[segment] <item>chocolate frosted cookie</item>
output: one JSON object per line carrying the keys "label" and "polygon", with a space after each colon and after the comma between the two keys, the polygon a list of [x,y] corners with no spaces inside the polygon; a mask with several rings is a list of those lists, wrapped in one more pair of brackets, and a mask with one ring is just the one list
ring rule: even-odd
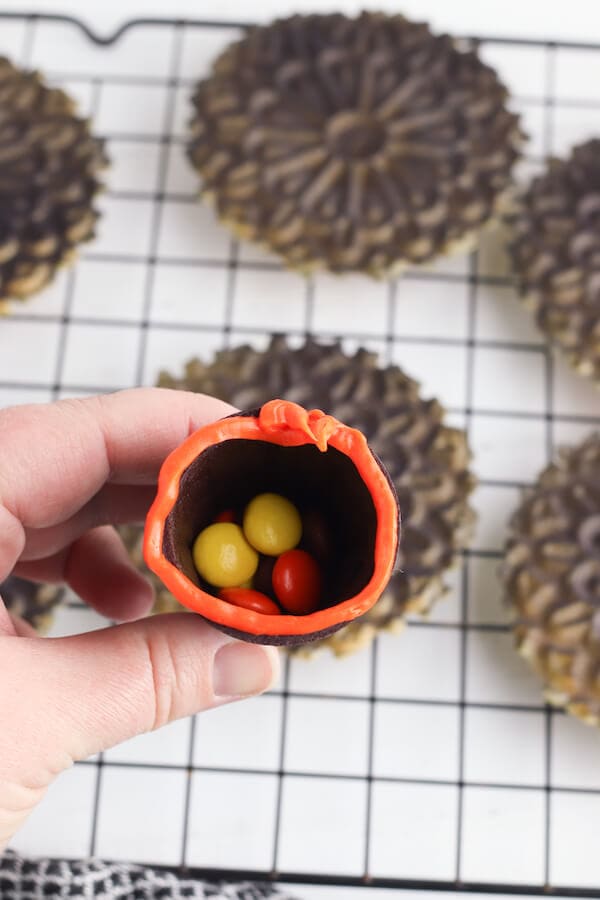
{"label": "chocolate frosted cookie", "polygon": [[[246,346],[220,351],[209,365],[195,359],[188,363],[181,379],[162,373],[159,383],[164,387],[210,393],[244,410],[259,407],[273,397],[281,397],[309,408],[319,408],[361,430],[389,473],[396,489],[402,518],[402,540],[393,576],[381,600],[363,617],[314,646],[327,645],[337,654],[347,653],[369,642],[378,630],[399,626],[409,612],[426,613],[444,590],[443,576],[469,538],[474,517],[467,500],[475,482],[468,469],[470,456],[464,432],[443,425],[443,411],[437,401],[421,399],[417,385],[397,367],[378,368],[375,355],[359,349],[354,356],[347,356],[338,344],[327,345],[308,340],[300,349],[291,349],[283,337],[276,336],[266,351],[260,352]],[[129,541],[139,555],[139,541],[130,534]],[[164,588],[160,587],[161,608],[165,610]]]}
{"label": "chocolate frosted cookie", "polygon": [[516,211],[507,219],[513,231],[513,239],[509,249],[522,297],[535,316],[537,325],[551,341],[561,347],[570,362],[579,373],[600,381],[600,140],[596,139],[576,147],[567,160],[551,159],[545,172],[534,179],[518,198]]}
{"label": "chocolate frosted cookie", "polygon": [[41,585],[11,575],[7,580],[0,584],[0,595],[10,613],[25,620],[42,634],[48,630],[51,624],[54,610],[62,601],[64,591],[62,587],[53,585]]}
{"label": "chocolate frosted cookie", "polygon": [[43,288],[53,277],[57,267],[71,260],[78,244],[93,237],[97,214],[93,206],[93,200],[100,187],[97,174],[106,164],[102,142],[91,136],[88,121],[75,115],[75,104],[63,91],[46,87],[39,73],[18,70],[7,59],[0,58],[0,312],[7,309],[7,300],[25,298]]}
{"label": "chocolate frosted cookie", "polygon": [[523,140],[517,117],[506,109],[507,91],[492,68],[483,63],[474,50],[463,49],[448,35],[434,36],[425,24],[411,22],[400,16],[365,13],[354,19],[339,15],[298,15],[250,30],[242,40],[228,47],[216,61],[210,77],[198,85],[193,97],[194,113],[189,158],[203,179],[203,195],[215,205],[218,216],[241,238],[256,241],[282,256],[288,266],[306,271],[321,267],[337,272],[359,271],[380,276],[464,246],[495,213]]}
{"label": "chocolate frosted cookie", "polygon": [[600,434],[595,434],[575,448],[562,451],[557,460],[543,471],[533,489],[528,491],[511,521],[509,541],[502,573],[507,597],[516,617],[514,627],[518,649],[545,681],[547,699],[592,724],[600,725]]}

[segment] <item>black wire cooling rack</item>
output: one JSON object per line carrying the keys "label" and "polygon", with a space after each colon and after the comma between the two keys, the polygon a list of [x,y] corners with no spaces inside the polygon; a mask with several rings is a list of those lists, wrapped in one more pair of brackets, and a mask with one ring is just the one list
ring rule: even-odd
{"label": "black wire cooling rack", "polygon": [[[507,512],[557,445],[600,423],[597,395],[553,357],[514,301],[510,280],[494,236],[464,260],[445,260],[385,285],[283,273],[278,262],[229,238],[197,202],[195,181],[183,158],[188,93],[217,51],[244,23],[138,19],[103,37],[70,16],[0,13],[0,49],[22,64],[35,66],[79,96],[117,164],[108,175],[99,240],[86,247],[79,262],[39,299],[15,309],[0,327],[0,402],[6,404],[99,392],[154,381],[160,367],[180,371],[187,358],[243,341],[263,346],[271,330],[286,331],[293,341],[308,333],[370,347],[385,360],[399,362],[445,402],[452,420],[469,431],[479,472],[479,531],[453,579],[449,598],[438,604],[430,620],[410,623],[408,636],[382,636],[368,650],[344,662],[321,657],[306,663],[287,660],[282,685],[264,699],[172,726],[169,738],[149,737],[79,765],[62,779],[15,844],[25,852],[65,856],[92,854],[157,863],[203,876],[336,885],[600,897],[597,837],[600,826],[600,740],[597,734],[540,702],[539,687],[515,655],[494,579]],[[600,129],[600,45],[470,37],[508,79],[533,140],[527,165],[534,168],[550,153]],[[73,599],[58,617],[59,630],[94,626],[94,615]],[[351,308],[357,292],[369,295]]]}

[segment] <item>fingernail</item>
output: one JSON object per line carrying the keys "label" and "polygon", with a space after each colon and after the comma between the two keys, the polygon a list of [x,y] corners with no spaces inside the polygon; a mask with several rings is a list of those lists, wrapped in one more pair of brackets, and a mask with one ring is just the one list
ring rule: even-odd
{"label": "fingernail", "polygon": [[214,659],[213,682],[214,695],[222,697],[242,697],[257,694],[269,688],[276,677],[276,671],[274,663],[275,655],[266,648],[261,646],[239,642],[230,642],[219,649]]}

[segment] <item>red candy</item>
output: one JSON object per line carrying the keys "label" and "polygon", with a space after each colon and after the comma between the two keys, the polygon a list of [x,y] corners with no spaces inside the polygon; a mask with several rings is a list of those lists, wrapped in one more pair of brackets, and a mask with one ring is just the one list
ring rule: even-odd
{"label": "red candy", "polygon": [[236,516],[234,510],[224,510],[218,514],[215,518],[215,523],[236,523]]}
{"label": "red candy", "polygon": [[219,592],[219,598],[231,603],[236,606],[251,610],[260,613],[268,615],[280,615],[281,611],[275,602],[259,591],[247,588],[237,587],[231,587],[229,588],[222,588]]}
{"label": "red candy", "polygon": [[286,612],[298,615],[306,615],[318,610],[322,587],[321,573],[318,565],[312,556],[304,550],[293,549],[282,554],[277,560],[273,569],[272,583],[275,594]]}

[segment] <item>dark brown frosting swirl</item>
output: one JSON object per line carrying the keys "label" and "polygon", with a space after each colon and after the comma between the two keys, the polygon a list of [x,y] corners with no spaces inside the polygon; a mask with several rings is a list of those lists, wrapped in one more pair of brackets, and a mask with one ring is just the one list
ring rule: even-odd
{"label": "dark brown frosting swirl", "polygon": [[379,275],[402,263],[417,263],[430,259],[477,230],[492,214],[500,193],[506,188],[522,139],[516,116],[506,110],[506,90],[490,67],[483,64],[474,51],[461,50],[449,35],[434,36],[425,24],[411,22],[400,16],[365,13],[354,19],[339,15],[298,15],[251,30],[217,59],[210,77],[199,84],[193,98],[195,112],[188,156],[203,178],[205,196],[214,201],[219,217],[242,237],[261,242],[280,254],[288,265],[305,270],[323,266],[335,271],[359,270]]}
{"label": "dark brown frosting swirl", "polygon": [[534,488],[527,492],[521,505],[512,518],[505,562],[502,573],[508,599],[515,612],[515,633],[519,649],[546,682],[549,699],[588,721],[600,725],[600,434],[594,434],[578,447],[563,451],[555,463],[544,470]]}
{"label": "dark brown frosting swirl", "polygon": [[568,160],[551,159],[545,172],[534,180],[519,196],[516,212],[507,218],[513,230],[513,237],[509,250],[522,295],[534,314],[539,328],[564,351],[571,364],[582,374],[600,381],[600,139],[594,139],[575,148]]}
{"label": "dark brown frosting swirl", "polygon": [[0,585],[0,596],[8,609],[12,614],[25,620],[40,632],[44,633],[51,623],[54,610],[62,601],[64,591],[63,587],[52,585],[40,585],[15,576],[11,576]]}
{"label": "dark brown frosting swirl", "polygon": [[74,115],[74,103],[63,91],[46,87],[38,73],[21,71],[0,56],[0,301],[23,298],[41,289],[52,277],[58,265],[69,260],[77,244],[92,237],[97,216],[91,203],[100,186],[95,175],[106,165],[102,142],[90,136],[89,122]]}

